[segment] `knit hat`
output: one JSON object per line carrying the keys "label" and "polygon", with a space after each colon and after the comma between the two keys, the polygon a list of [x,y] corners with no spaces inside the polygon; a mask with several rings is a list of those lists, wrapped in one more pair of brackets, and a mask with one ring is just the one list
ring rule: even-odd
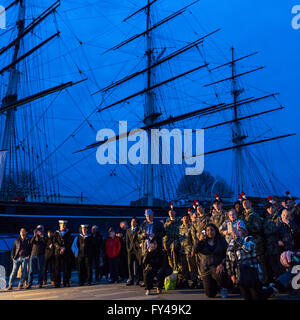
{"label": "knit hat", "polygon": [[146,209],[145,212],[145,216],[155,215],[154,214],[154,212],[150,209]]}

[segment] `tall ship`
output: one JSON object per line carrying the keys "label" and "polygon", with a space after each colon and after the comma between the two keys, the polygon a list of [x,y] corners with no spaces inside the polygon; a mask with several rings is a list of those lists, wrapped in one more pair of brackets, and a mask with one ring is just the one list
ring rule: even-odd
{"label": "tall ship", "polygon": [[[22,224],[29,225],[43,219],[50,224],[64,216],[75,223],[84,220],[128,218],[142,215],[145,208],[152,207],[159,218],[166,217],[169,203],[173,202],[178,213],[182,214],[195,198],[210,204],[216,192],[229,204],[236,201],[243,191],[260,206],[269,195],[282,197],[288,188],[276,174],[276,168],[272,168],[274,148],[280,148],[280,141],[295,135],[286,128],[278,130],[269,120],[273,112],[279,117],[284,108],[280,102],[278,92],[268,92],[254,84],[265,66],[257,65],[258,52],[223,44],[221,27],[216,29],[201,26],[201,2],[147,0],[136,3],[129,1],[97,1],[86,3],[79,1],[17,0],[4,4],[6,27],[0,30],[0,122],[0,215],[2,232],[13,232]],[[190,156],[182,155],[182,164],[175,159],[184,137],[172,136],[169,141],[159,141],[159,163],[151,164],[152,143],[148,142],[148,163],[131,164],[126,157],[120,160],[121,146],[129,147],[139,139],[128,139],[132,130],[143,130],[150,136],[153,129],[184,132],[187,128],[193,138],[199,128],[204,130],[204,149],[198,154],[194,144]],[[192,167],[188,159],[204,158],[204,172],[199,175],[186,175],[186,169]],[[106,155],[107,164],[98,164],[97,151],[104,146],[115,145],[112,157]],[[99,139],[99,131],[106,127],[116,134],[113,138]],[[163,163],[164,155],[171,159],[170,165]]]}

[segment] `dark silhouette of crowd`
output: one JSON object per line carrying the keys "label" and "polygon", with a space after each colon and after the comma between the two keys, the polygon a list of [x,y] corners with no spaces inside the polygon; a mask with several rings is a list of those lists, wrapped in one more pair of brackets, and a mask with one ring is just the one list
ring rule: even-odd
{"label": "dark silhouette of crowd", "polygon": [[119,229],[109,228],[107,237],[103,238],[97,226],[81,225],[78,234],[75,238],[68,229],[68,221],[59,220],[59,231],[48,230],[46,235],[43,225],[37,226],[30,240],[24,227],[20,231],[20,236],[15,240],[11,252],[13,267],[9,279],[8,290],[12,290],[15,278],[20,272],[19,289],[31,289],[33,282],[34,274],[37,274],[38,287],[42,288],[50,280],[55,288],[71,286],[71,271],[76,268],[78,272],[78,282],[79,286],[95,284],[105,278],[111,283],[126,282],[127,286],[137,285],[145,288],[146,295],[152,294],[151,291],[155,286],[157,294],[161,294],[167,277],[176,282],[176,289],[203,289],[207,297],[214,298],[219,292],[223,299],[230,294],[241,294],[244,299],[251,300],[267,299],[281,293],[298,294],[292,283],[293,276],[292,267],[299,262],[300,252],[300,207],[287,191],[286,197],[280,200],[269,196],[263,210],[255,210],[250,199],[243,193],[233,205],[225,209],[222,199],[216,194],[211,207],[207,208],[197,199],[182,217],[178,219],[172,203],[168,212],[169,217],[165,222],[154,218],[155,214],[150,208],[145,210],[145,219],[140,220],[136,217],[132,217],[129,228],[126,221],[121,221]]}

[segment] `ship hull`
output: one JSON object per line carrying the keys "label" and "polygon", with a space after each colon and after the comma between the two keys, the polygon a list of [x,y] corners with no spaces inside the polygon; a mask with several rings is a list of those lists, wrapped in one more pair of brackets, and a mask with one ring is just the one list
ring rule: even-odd
{"label": "ship hull", "polygon": [[[0,233],[5,234],[13,234],[18,233],[21,227],[25,228],[31,233],[34,228],[39,224],[43,224],[46,230],[56,230],[58,227],[58,220],[64,219],[68,220],[69,229],[73,232],[77,234],[80,224],[99,225],[101,233],[105,233],[110,226],[117,228],[121,220],[126,220],[130,222],[131,217],[135,216],[142,220],[144,219],[144,215],[145,207],[121,206],[94,205],[80,204],[41,203],[31,202],[22,202],[0,201]],[[160,208],[156,207],[152,208],[155,213],[155,218],[162,219],[168,218],[168,208]],[[176,216],[181,217],[186,210],[185,208],[178,208]]]}

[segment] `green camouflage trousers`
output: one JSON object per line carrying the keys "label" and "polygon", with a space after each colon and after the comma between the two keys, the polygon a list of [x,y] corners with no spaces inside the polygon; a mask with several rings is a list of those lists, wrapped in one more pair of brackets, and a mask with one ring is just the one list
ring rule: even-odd
{"label": "green camouflage trousers", "polygon": [[193,257],[189,254],[182,253],[179,255],[179,259],[178,280],[181,281],[186,281],[189,279],[193,280],[191,281],[196,281],[197,279],[197,267],[195,254]]}

